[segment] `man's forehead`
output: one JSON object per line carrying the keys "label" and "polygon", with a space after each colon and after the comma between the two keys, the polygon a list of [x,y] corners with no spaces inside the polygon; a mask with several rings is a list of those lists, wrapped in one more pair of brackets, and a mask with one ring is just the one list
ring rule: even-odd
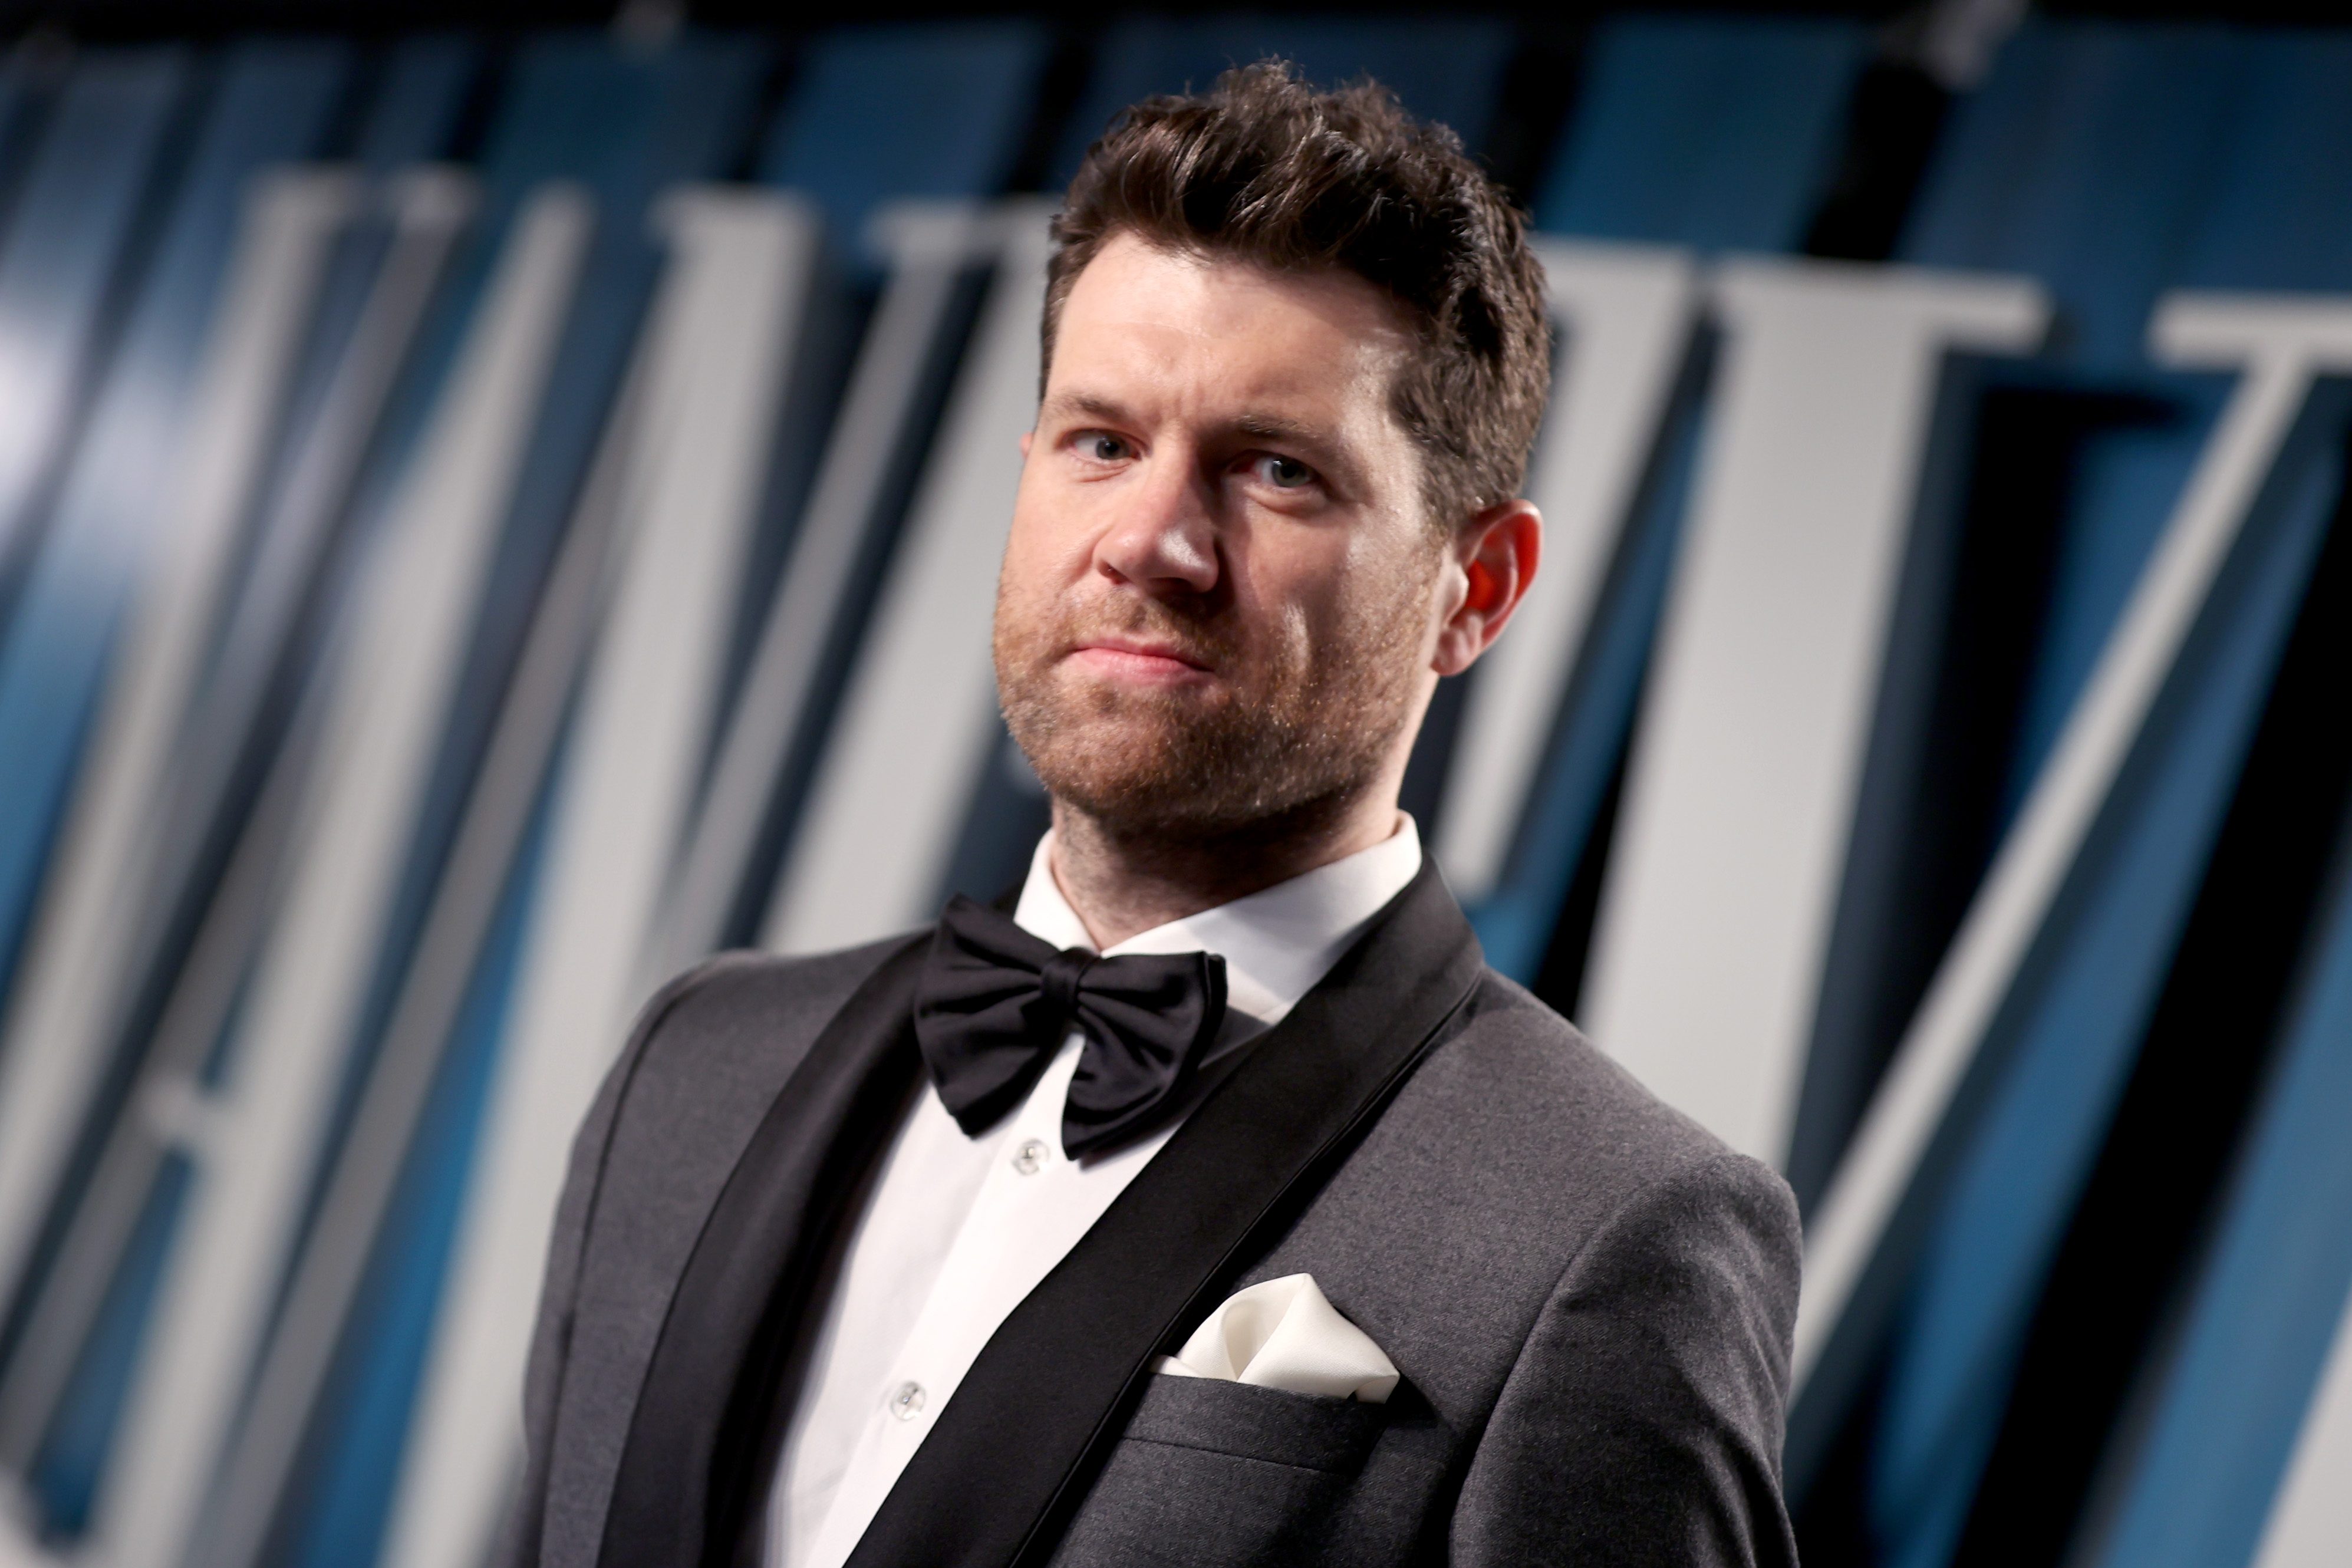
{"label": "man's forehead", "polygon": [[1393,301],[1368,282],[1346,272],[1281,272],[1238,258],[1169,251],[1122,235],[1108,244],[1075,281],[1060,320],[1047,405],[1056,410],[1120,412],[1110,405],[1159,392],[1181,390],[1253,410],[1253,417],[1272,423],[1327,420],[1332,405],[1354,392],[1382,391],[1411,342]]}
{"label": "man's forehead", "polygon": [[1277,269],[1238,256],[1158,247],[1131,233],[1109,239],[1075,279],[1061,313],[1060,334],[1090,329],[1196,340],[1208,346],[1223,346],[1239,333],[1278,334],[1298,347],[1320,346],[1328,352],[1390,356],[1408,350],[1413,338],[1400,304],[1383,290],[1354,273],[1336,268]]}

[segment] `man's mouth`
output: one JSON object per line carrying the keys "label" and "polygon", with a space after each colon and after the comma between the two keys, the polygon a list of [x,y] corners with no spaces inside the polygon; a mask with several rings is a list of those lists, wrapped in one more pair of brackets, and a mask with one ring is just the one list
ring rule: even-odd
{"label": "man's mouth", "polygon": [[1167,683],[1189,680],[1210,673],[1209,664],[1199,655],[1172,641],[1145,637],[1103,636],[1086,638],[1074,648],[1069,658],[1094,674],[1112,679],[1150,683]]}

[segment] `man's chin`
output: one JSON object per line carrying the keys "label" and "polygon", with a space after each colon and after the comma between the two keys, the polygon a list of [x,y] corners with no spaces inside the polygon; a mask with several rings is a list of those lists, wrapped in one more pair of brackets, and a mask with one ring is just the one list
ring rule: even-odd
{"label": "man's chin", "polygon": [[1014,736],[1043,784],[1058,797],[1094,815],[1125,816],[1131,808],[1156,818],[1200,795],[1205,784],[1202,729],[1163,702],[1087,703],[1066,706],[1041,726],[1014,722]]}
{"label": "man's chin", "polygon": [[1057,800],[1117,834],[1200,839],[1244,834],[1351,795],[1377,770],[1378,757],[1301,759],[1278,731],[1238,732],[1218,714],[1189,716],[1162,704],[1122,704],[1111,711],[1057,711],[1044,724],[1022,721],[1044,715],[1012,713],[1013,733],[1040,781]]}
{"label": "man's chin", "polygon": [[1044,753],[1032,756],[1042,778],[1056,773],[1142,781],[1181,775],[1191,771],[1185,763],[1202,740],[1201,727],[1160,704],[1121,704],[1116,711],[1098,710],[1065,717],[1040,738],[1042,745],[1024,749]]}

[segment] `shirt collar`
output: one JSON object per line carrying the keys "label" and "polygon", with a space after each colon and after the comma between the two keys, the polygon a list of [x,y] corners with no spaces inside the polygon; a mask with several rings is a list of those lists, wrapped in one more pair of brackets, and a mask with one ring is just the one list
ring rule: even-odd
{"label": "shirt collar", "polygon": [[[1416,826],[1410,815],[1399,812],[1396,832],[1377,845],[1252,894],[1149,930],[1107,950],[1105,956],[1208,951],[1225,960],[1229,1007],[1269,1026],[1280,1021],[1330,968],[1364,925],[1418,874],[1423,857]],[[1093,942],[1061,891],[1051,870],[1051,831],[1039,841],[1013,917],[1018,924],[1057,948],[1093,948]]]}

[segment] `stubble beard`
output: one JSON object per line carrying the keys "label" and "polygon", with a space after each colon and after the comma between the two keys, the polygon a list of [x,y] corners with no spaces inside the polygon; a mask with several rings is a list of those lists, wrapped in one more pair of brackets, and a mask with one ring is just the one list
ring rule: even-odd
{"label": "stubble beard", "polygon": [[[1377,779],[1413,708],[1422,629],[1421,584],[1401,584],[1381,602],[1363,607],[1346,635],[1318,647],[1251,647],[1212,616],[1191,617],[1166,604],[1139,596],[1048,614],[1027,619],[1001,594],[993,639],[1001,702],[1009,731],[1049,793],[1115,838],[1200,844],[1301,831],[1343,813]],[[1087,679],[1064,657],[1087,637],[1113,634],[1171,640],[1223,677],[1212,691],[1140,689]]]}

